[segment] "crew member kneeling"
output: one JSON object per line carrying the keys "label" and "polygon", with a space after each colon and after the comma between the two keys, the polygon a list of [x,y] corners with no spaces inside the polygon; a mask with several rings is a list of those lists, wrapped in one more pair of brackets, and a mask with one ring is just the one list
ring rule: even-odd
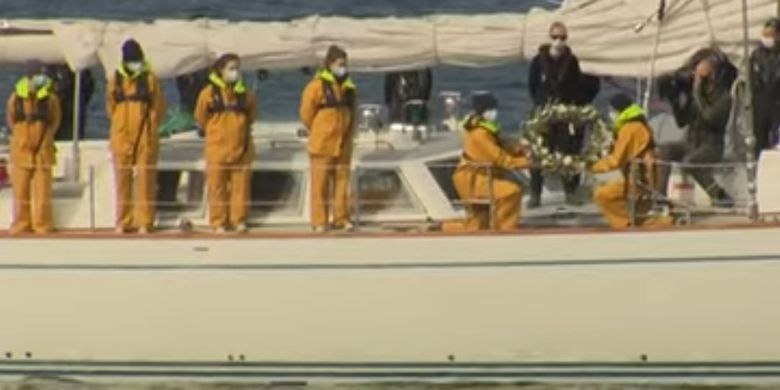
{"label": "crew member kneeling", "polygon": [[256,99],[241,78],[239,57],[234,54],[225,54],[217,60],[209,77],[209,84],[199,94],[195,114],[197,121],[205,131],[205,158],[207,162],[207,184],[208,190],[210,223],[215,232],[222,233],[230,226],[238,232],[245,232],[247,228],[248,201],[250,196],[251,166],[255,156],[255,151],[251,135],[251,128],[256,116]]}
{"label": "crew member kneeling", "polygon": [[52,81],[45,75],[43,63],[32,61],[27,65],[27,75],[18,81],[6,107],[6,119],[12,135],[10,156],[12,165],[11,176],[14,201],[13,221],[10,232],[16,234],[28,232],[32,230],[37,233],[47,233],[53,229],[51,201],[52,167],[55,162],[54,136],[61,122],[61,108],[57,97],[52,91]]}
{"label": "crew member kneeling", "polygon": [[[648,218],[646,215],[651,205],[649,200],[642,196],[653,189],[657,180],[655,146],[652,131],[647,123],[644,111],[625,94],[617,94],[610,101],[610,105],[613,110],[612,115],[617,133],[617,138],[611,154],[593,165],[590,170],[595,173],[604,173],[620,169],[623,174],[623,179],[613,181],[597,188],[594,194],[594,201],[599,207],[610,226],[614,228],[628,228],[631,222],[628,200],[629,192],[637,197],[636,202],[635,224],[645,226],[671,224],[671,220],[664,218]],[[632,161],[635,165],[632,170]]]}
{"label": "crew member kneeling", "polygon": [[466,206],[467,215],[466,230],[471,231],[490,228],[490,217],[489,210],[483,206],[472,204],[476,201],[489,199],[492,194],[494,205],[493,209],[495,226],[499,230],[513,230],[517,228],[519,220],[522,194],[522,188],[516,183],[502,178],[504,169],[526,169],[530,165],[527,158],[516,156],[502,148],[498,138],[500,127],[496,121],[498,104],[496,98],[490,94],[474,95],[473,102],[473,112],[464,123],[466,134],[464,138],[463,157],[453,176],[454,185],[461,199]]}

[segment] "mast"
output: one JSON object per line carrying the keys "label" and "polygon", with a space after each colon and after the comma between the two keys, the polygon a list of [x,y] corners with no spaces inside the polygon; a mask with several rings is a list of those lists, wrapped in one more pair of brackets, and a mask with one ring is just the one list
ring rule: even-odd
{"label": "mast", "polygon": [[743,74],[745,86],[744,85],[742,98],[743,108],[743,122],[745,137],[746,153],[746,164],[748,184],[748,210],[750,219],[754,221],[758,219],[757,186],[757,165],[754,151],[756,142],[754,135],[753,106],[753,89],[751,77],[750,56],[750,47],[748,9],[748,0],[742,0],[743,44]]}
{"label": "mast", "polygon": [[77,69],[74,72],[74,90],[73,113],[72,130],[73,128],[72,139],[72,159],[71,168],[72,172],[69,172],[71,178],[74,182],[78,182],[80,174],[80,139],[79,135],[80,125],[80,110],[81,104],[80,100],[81,96],[81,71]]}

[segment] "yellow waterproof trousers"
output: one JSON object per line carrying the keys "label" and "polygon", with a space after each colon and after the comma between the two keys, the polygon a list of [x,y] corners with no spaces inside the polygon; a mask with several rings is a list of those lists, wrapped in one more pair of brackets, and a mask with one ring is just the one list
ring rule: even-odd
{"label": "yellow waterproof trousers", "polygon": [[[599,187],[595,190],[593,200],[600,209],[604,217],[612,228],[619,229],[629,228],[630,224],[630,220],[628,200],[626,196],[625,180],[615,180]],[[637,205],[635,223],[639,226],[671,226],[673,221],[669,217],[648,218],[646,215],[649,208],[648,204],[641,202]]]}
{"label": "yellow waterproof trousers", "polygon": [[[475,205],[471,202],[489,200],[491,183],[486,173],[478,173],[474,168],[460,167],[453,176],[454,185],[467,210],[466,231],[474,231],[490,228],[490,214],[487,206],[481,205]],[[517,183],[500,178],[492,178],[492,194],[494,201],[494,218],[497,230],[506,231],[517,230],[519,221],[522,193],[522,189]]]}
{"label": "yellow waterproof trousers", "polygon": [[311,226],[316,227],[328,227],[330,210],[333,210],[333,225],[340,227],[350,223],[349,200],[349,185],[351,170],[351,157],[348,153],[336,158],[314,155],[310,155],[311,196],[310,200],[311,216]]}
{"label": "yellow waterproof trousers", "polygon": [[[125,230],[132,228],[142,228],[151,229],[154,225],[156,205],[155,206],[157,179],[156,156],[152,156],[146,149],[139,147],[138,158],[134,160],[115,154],[114,157],[117,198],[117,207],[116,226]],[[133,193],[136,197],[133,203]]]}
{"label": "yellow waterproof trousers", "polygon": [[11,234],[17,234],[32,231],[39,233],[47,233],[53,229],[51,200],[52,178],[52,167],[19,167],[13,166],[11,170],[12,187],[14,199],[14,207],[13,222],[11,228]]}
{"label": "yellow waterproof trousers", "polygon": [[214,228],[226,228],[230,226],[235,227],[242,224],[246,224],[248,213],[252,172],[250,168],[251,163],[221,164],[208,164],[207,173],[207,183],[209,202],[209,215],[210,225]]}

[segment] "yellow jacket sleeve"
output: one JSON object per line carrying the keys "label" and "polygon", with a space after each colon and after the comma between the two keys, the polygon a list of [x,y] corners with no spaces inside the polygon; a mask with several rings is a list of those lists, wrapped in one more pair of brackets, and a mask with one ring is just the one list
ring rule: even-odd
{"label": "yellow jacket sleeve", "polygon": [[257,97],[253,91],[247,91],[247,104],[248,108],[247,117],[247,122],[251,130],[252,124],[256,121],[257,117]]}
{"label": "yellow jacket sleeve", "polygon": [[320,98],[320,83],[310,82],[304,90],[302,94],[299,113],[301,122],[310,130],[315,116],[319,108]]}
{"label": "yellow jacket sleeve", "polygon": [[603,173],[615,170],[626,164],[630,157],[629,154],[629,149],[634,133],[631,128],[625,128],[618,132],[618,138],[614,145],[613,150],[610,155],[597,162],[591,167],[591,171],[595,173]]}
{"label": "yellow jacket sleeve", "polygon": [[496,142],[495,137],[490,134],[485,130],[478,129],[480,130],[474,130],[472,136],[479,150],[479,154],[492,163],[497,166],[508,169],[524,169],[529,167],[529,161],[524,157],[514,157],[508,153]]}
{"label": "yellow jacket sleeve", "polygon": [[48,128],[48,132],[52,134],[52,135],[56,133],[60,126],[62,119],[62,109],[59,98],[53,94],[49,98],[48,103],[49,115]]}
{"label": "yellow jacket sleeve", "polygon": [[115,93],[115,85],[116,81],[115,81],[114,77],[108,77],[106,84],[106,112],[110,121],[112,117],[114,110],[116,106],[116,103],[114,99]]}
{"label": "yellow jacket sleeve", "polygon": [[209,119],[209,114],[208,109],[211,104],[211,86],[205,86],[199,93],[194,114],[195,119],[202,129],[205,129],[207,123]]}
{"label": "yellow jacket sleeve", "polygon": [[165,96],[158,78],[154,75],[149,74],[149,80],[150,88],[153,92],[150,110],[150,119],[153,131],[156,131],[162,122],[166,109],[166,105]]}
{"label": "yellow jacket sleeve", "polygon": [[6,123],[10,131],[13,128],[14,124],[14,107],[15,103],[16,95],[12,93],[9,98],[7,102],[6,109],[5,114],[6,112]]}

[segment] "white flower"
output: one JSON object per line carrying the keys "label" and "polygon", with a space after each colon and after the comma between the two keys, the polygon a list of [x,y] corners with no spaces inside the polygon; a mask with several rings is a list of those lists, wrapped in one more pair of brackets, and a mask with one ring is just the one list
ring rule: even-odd
{"label": "white flower", "polygon": [[574,162],[572,156],[566,155],[562,160],[562,164],[565,166],[570,166]]}

